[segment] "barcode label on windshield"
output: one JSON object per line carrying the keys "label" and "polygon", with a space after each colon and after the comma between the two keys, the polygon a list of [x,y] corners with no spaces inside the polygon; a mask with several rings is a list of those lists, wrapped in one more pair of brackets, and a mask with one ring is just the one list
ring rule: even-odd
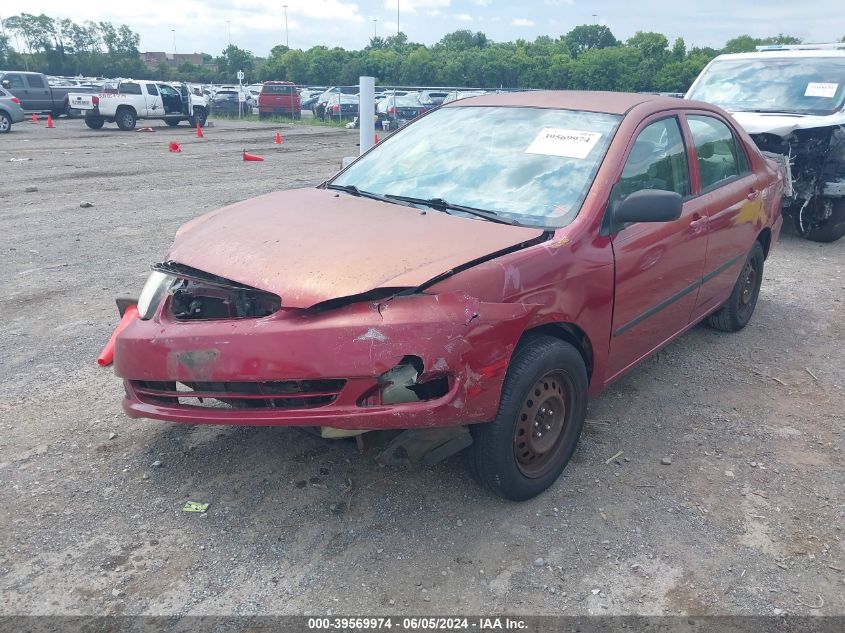
{"label": "barcode label on windshield", "polygon": [[804,96],[813,97],[834,98],[839,84],[837,83],[810,82],[807,86]]}
{"label": "barcode label on windshield", "polygon": [[585,159],[601,137],[602,133],[554,128],[543,128],[524,153],[556,156],[579,159]]}

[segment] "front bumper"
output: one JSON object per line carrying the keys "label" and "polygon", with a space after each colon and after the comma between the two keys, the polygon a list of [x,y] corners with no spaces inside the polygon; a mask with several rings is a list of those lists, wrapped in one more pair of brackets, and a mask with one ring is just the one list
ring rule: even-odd
{"label": "front bumper", "polygon": [[[192,423],[299,426],[323,426],[361,430],[448,426],[493,420],[497,412],[501,389],[510,356],[536,307],[519,304],[487,304],[460,292],[437,295],[413,295],[381,301],[361,302],[323,312],[284,309],[266,318],[205,321],[177,321],[170,318],[167,298],[153,319],[134,322],[118,336],[115,349],[115,373],[124,379],[127,393],[122,405],[129,416]],[[181,403],[181,399],[152,399],[142,386],[150,382],[195,384],[268,383],[325,380],[345,381],[339,392],[324,405],[247,408],[199,406]],[[417,381],[448,377],[447,393],[433,399],[397,404],[364,404],[366,397],[379,387],[379,378],[409,356],[421,358],[424,368]]]}

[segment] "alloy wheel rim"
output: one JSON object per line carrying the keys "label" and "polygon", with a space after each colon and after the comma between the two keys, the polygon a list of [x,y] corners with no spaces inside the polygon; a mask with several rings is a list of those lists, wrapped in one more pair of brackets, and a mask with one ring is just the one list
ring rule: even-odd
{"label": "alloy wheel rim", "polygon": [[560,448],[566,427],[567,408],[563,377],[560,372],[549,372],[534,384],[527,394],[520,411],[513,438],[513,448],[517,466],[524,476],[534,478],[539,477],[546,473],[554,463]]}

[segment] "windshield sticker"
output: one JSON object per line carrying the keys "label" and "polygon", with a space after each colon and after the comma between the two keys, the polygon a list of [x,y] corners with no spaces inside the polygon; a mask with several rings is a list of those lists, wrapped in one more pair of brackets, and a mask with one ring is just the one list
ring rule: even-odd
{"label": "windshield sticker", "polygon": [[525,151],[524,153],[556,156],[579,159],[585,159],[601,137],[602,133],[544,127]]}
{"label": "windshield sticker", "polygon": [[836,94],[839,84],[834,83],[810,82],[807,86],[804,96],[809,97],[813,97],[834,98]]}

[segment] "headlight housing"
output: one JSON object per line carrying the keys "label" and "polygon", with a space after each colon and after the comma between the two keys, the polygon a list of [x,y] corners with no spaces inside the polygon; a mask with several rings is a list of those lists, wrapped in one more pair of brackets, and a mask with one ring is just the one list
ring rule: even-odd
{"label": "headlight housing", "polygon": [[140,320],[149,320],[154,314],[159,305],[164,294],[170,287],[175,279],[173,276],[157,271],[153,271],[148,278],[141,292],[137,305]]}

